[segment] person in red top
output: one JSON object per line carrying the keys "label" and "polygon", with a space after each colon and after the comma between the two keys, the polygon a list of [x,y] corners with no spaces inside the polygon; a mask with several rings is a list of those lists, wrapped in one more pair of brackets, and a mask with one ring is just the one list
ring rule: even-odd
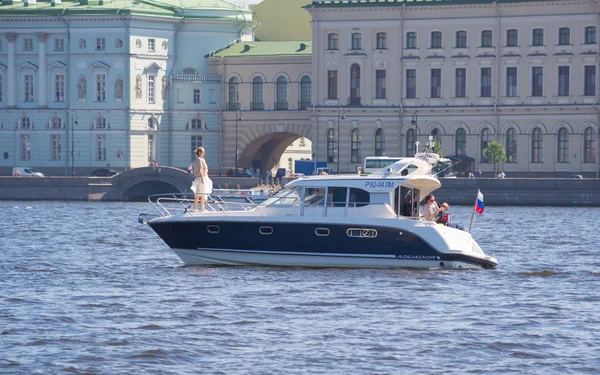
{"label": "person in red top", "polygon": [[449,206],[447,203],[443,203],[440,208],[440,210],[438,214],[437,213],[437,218],[436,222],[440,224],[447,225],[448,225],[450,221]]}

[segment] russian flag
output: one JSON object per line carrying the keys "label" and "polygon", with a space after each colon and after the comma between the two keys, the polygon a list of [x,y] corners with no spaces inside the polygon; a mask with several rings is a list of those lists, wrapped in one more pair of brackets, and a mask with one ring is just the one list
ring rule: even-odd
{"label": "russian flag", "polygon": [[482,193],[480,192],[478,192],[478,194],[475,208],[476,210],[479,214],[483,214],[484,210],[484,204],[483,200],[484,198]]}

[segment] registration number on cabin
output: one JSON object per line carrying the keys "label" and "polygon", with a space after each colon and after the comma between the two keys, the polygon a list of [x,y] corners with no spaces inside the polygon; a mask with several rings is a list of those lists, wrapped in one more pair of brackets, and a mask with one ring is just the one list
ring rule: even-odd
{"label": "registration number on cabin", "polygon": [[394,186],[394,182],[392,181],[366,181],[365,184],[365,188],[378,189],[389,188],[393,188]]}

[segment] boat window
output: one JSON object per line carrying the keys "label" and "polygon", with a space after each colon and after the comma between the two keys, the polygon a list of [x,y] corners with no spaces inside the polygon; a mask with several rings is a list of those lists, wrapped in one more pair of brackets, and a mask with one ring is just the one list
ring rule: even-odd
{"label": "boat window", "polygon": [[351,188],[350,190],[349,203],[350,207],[360,207],[368,205],[370,202],[370,193],[362,189],[356,188]]}
{"label": "boat window", "polygon": [[418,169],[418,166],[417,166],[413,164],[408,164],[401,172],[401,176],[405,176],[410,174]]}
{"label": "boat window", "polygon": [[306,192],[305,203],[306,206],[313,206],[324,203],[325,195],[325,188],[306,188]]}
{"label": "boat window", "polygon": [[315,230],[315,234],[318,236],[328,236],[330,234],[330,230],[327,228],[316,228]]}
{"label": "boat window", "polygon": [[210,233],[215,234],[219,233],[220,229],[218,226],[214,225],[210,225],[208,226],[207,227],[207,231]]}
{"label": "boat window", "polygon": [[275,195],[269,198],[260,204],[260,206],[285,205],[299,205],[299,192],[300,188],[296,187],[297,188],[285,188]]}
{"label": "boat window", "polygon": [[418,215],[418,196],[415,200],[415,193],[413,190],[406,187],[401,187],[400,193],[401,205],[401,210],[400,215],[410,217]]}
{"label": "boat window", "polygon": [[332,207],[343,207],[346,205],[347,189],[346,187],[328,187],[328,206],[331,202]]}
{"label": "boat window", "polygon": [[273,233],[273,228],[269,226],[263,226],[259,228],[260,235],[261,234],[265,235],[269,235]]}

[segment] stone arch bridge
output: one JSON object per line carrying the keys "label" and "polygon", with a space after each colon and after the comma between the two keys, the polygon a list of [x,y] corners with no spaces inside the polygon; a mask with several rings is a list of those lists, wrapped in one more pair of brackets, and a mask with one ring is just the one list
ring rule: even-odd
{"label": "stone arch bridge", "polygon": [[187,172],[180,169],[171,167],[144,167],[129,170],[121,173],[109,179],[112,187],[105,196],[103,200],[122,201],[143,201],[147,200],[148,195],[165,193],[190,192],[190,187],[194,177]]}

